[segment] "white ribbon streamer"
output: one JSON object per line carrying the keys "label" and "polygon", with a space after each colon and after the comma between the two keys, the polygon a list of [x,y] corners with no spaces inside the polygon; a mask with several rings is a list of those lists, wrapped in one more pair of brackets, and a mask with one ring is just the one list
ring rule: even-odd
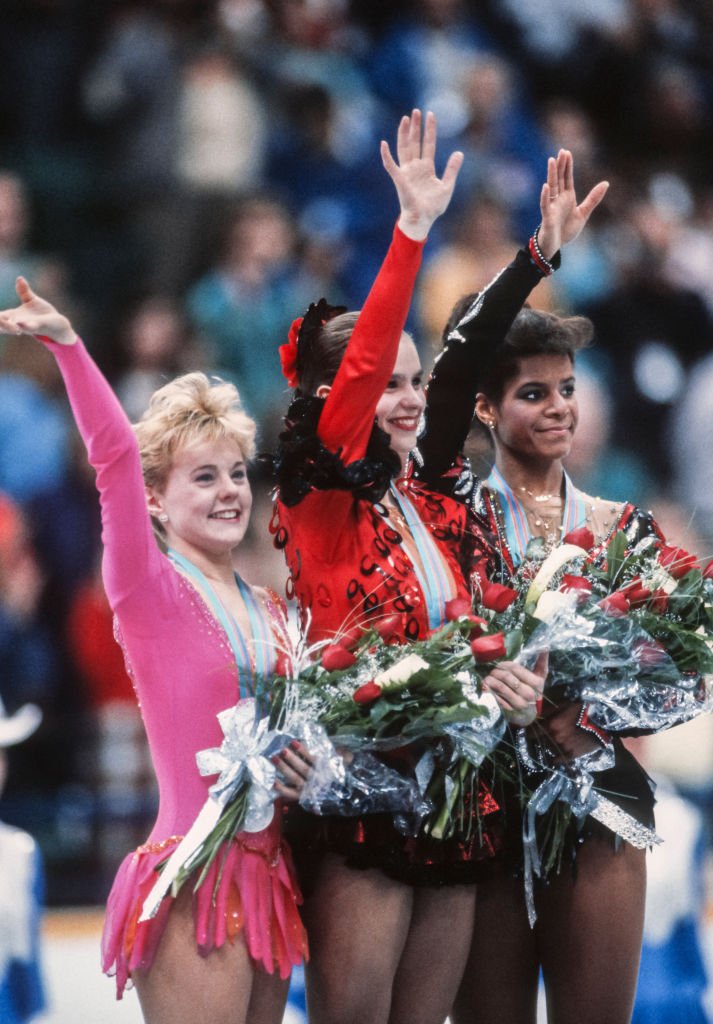
{"label": "white ribbon streamer", "polygon": [[240,827],[240,832],[260,832],[271,823],[274,811],[275,768],[269,759],[283,744],[279,733],[269,729],[266,717],[256,722],[254,699],[250,698],[217,715],[224,737],[220,748],[210,748],[196,753],[196,761],[202,776],[219,774],[217,781],[210,787],[209,796],[191,827],[170,856],[144,903],[139,922],[154,918],[162,900],[183,868],[190,870],[191,862],[215,826],[227,804],[247,785],[247,810]]}

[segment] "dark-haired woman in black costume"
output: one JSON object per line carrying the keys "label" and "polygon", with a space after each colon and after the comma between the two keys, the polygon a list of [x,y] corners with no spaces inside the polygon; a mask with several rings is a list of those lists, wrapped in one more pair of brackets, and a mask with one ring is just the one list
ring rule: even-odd
{"label": "dark-haired woman in black costume", "polygon": [[[471,568],[475,591],[485,578],[507,582],[528,555],[528,544],[539,538],[540,553],[554,547],[573,529],[589,530],[597,551],[616,530],[624,530],[631,544],[646,535],[661,536],[651,517],[634,506],[590,497],[577,489],[563,468],[578,423],[573,356],[592,336],[592,324],[580,317],[564,318],[522,307],[532,289],[559,264],[559,248],[577,237],[608,188],[603,181],[578,206],[574,188],[572,155],[564,149],[550,161],[541,197],[542,223],[529,243],[483,292],[468,297],[455,308],[445,332],[445,343],[429,384],[425,434],[421,441],[421,478],[435,486],[461,451],[474,413],[492,437],[495,455],[493,470],[484,482],[462,474],[456,489],[469,507],[473,529],[490,554]],[[470,958],[452,1016],[455,1024],[535,1024],[539,974],[544,978],[550,1024],[627,1024],[632,1010],[642,935],[645,887],[645,846],[652,836],[653,796],[647,777],[621,743],[593,727],[582,704],[562,703],[546,706],[544,717],[527,731],[555,758],[572,759],[599,749],[610,767],[595,774],[596,789],[606,792],[625,818],[610,829],[588,817],[568,849],[574,861],[544,883],[535,885],[536,924],[530,928],[523,888],[520,820],[516,805],[509,821],[507,849],[489,880],[478,886],[478,907]]]}

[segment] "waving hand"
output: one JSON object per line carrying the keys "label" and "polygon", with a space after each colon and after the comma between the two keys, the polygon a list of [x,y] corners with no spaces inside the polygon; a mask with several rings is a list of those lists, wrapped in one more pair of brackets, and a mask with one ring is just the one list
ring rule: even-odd
{"label": "waving hand", "polygon": [[397,159],[394,160],[387,142],[381,141],[382,161],[396,188],[401,208],[399,227],[409,237],[415,240],[424,239],[433,223],[448,207],[463,160],[463,154],[458,151],[452,153],[447,162],[442,178],[437,177],[435,169],[435,156],[437,132],[435,114],[428,112],[423,123],[421,110],[414,109],[410,116],[406,115],[400,121],[397,136]]}
{"label": "waving hand", "polygon": [[23,277],[17,277],[16,289],[20,302],[19,306],[9,310],[0,311],[0,333],[19,335],[24,334],[46,337],[62,345],[73,345],[77,338],[68,319],[58,312],[50,303],[36,295]]}
{"label": "waving hand", "polygon": [[542,220],[538,232],[539,245],[546,259],[551,259],[560,248],[577,238],[587,223],[592,213],[605,196],[609,186],[608,182],[603,181],[594,186],[581,203],[577,204],[574,182],[574,170],[572,152],[561,148],[556,158],[550,157],[548,161],[547,180],[542,186],[540,204]]}

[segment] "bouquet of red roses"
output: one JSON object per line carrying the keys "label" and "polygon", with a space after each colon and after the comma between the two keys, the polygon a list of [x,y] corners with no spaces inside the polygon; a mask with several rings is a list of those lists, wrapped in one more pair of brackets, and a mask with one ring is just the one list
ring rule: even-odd
{"label": "bouquet of red roses", "polygon": [[347,774],[341,800],[335,802],[333,773],[322,779],[317,771],[307,783],[301,802],[315,813],[359,814],[381,809],[381,782],[374,777],[369,798],[356,801],[349,786],[353,772],[359,777],[365,755],[370,766],[375,760],[390,761],[389,752],[400,751],[399,764],[411,763],[413,778],[423,801],[421,821],[415,823],[412,816],[395,813],[396,824],[405,831],[414,832],[416,824],[437,839],[457,834],[466,837],[478,826],[477,797],[480,778],[487,778],[490,785],[505,768],[505,759],[496,752],[507,726],[493,695],[481,692],[480,683],[490,663],[506,654],[502,638],[492,633],[486,620],[471,613],[468,602],[451,602],[448,611],[454,619],[422,640],[404,645],[394,641],[401,616],[386,616],[366,629],[336,637],[334,642],[321,647],[316,659],[305,662],[293,678],[276,679],[273,689],[271,723],[275,729],[299,733],[301,721],[317,721],[345,759]]}
{"label": "bouquet of red roses", "polygon": [[513,588],[500,588],[500,603],[510,602],[497,616],[498,625],[512,645],[521,642],[523,655],[532,658],[540,650],[550,650],[550,663],[546,693],[588,704],[590,722],[610,732],[658,731],[689,719],[711,707],[706,680],[713,671],[713,567],[700,568],[694,555],[649,537],[630,548],[624,532],[615,533],[604,546],[596,550],[590,530],[581,529],[569,535],[543,562],[527,582],[515,580]]}

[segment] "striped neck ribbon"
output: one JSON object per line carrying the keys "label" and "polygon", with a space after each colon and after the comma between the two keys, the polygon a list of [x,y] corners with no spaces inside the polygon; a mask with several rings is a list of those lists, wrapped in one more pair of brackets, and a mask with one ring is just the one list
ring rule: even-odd
{"label": "striped neck ribbon", "polygon": [[[485,481],[485,486],[499,497],[505,526],[506,541],[514,563],[518,564],[524,560],[528,545],[533,536],[527,518],[525,507],[497,468],[493,466],[490,474]],[[566,536],[570,531],[586,524],[587,506],[582,494],[574,485],[566,472],[564,472],[565,494],[562,521],[562,537]]]}
{"label": "striped neck ribbon", "polygon": [[250,586],[235,572],[235,580],[246,606],[252,635],[247,640],[231,612],[224,606],[215,590],[202,571],[189,560],[173,549],[168,549],[169,557],[199,588],[208,602],[212,612],[224,631],[233,653],[238,675],[239,695],[241,699],[255,695],[255,679],[267,679],[273,674],[275,663],[274,640],[270,625]]}
{"label": "striped neck ribbon", "polygon": [[445,603],[454,596],[452,581],[442,556],[410,499],[391,482],[390,489],[394,501],[401,512],[408,526],[419,557],[414,563],[414,571],[425,597],[430,630],[437,628],[445,622]]}

